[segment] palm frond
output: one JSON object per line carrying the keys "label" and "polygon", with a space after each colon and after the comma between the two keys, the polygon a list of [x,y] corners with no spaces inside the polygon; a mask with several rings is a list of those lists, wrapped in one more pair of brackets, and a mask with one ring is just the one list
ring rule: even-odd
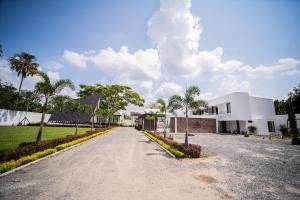
{"label": "palm frond", "polygon": [[53,87],[55,91],[55,93],[58,93],[63,89],[67,87],[68,87],[73,90],[75,90],[75,87],[72,81],[68,79],[62,79],[60,80],[59,80],[53,84]]}
{"label": "palm frond", "polygon": [[166,103],[164,99],[161,98],[156,101],[156,102],[160,104],[161,105],[160,110],[161,112],[165,112],[167,108],[167,107]]}

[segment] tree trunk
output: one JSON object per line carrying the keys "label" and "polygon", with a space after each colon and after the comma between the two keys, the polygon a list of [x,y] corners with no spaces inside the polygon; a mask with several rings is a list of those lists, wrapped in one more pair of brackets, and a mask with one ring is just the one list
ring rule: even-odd
{"label": "tree trunk", "polygon": [[188,109],[186,105],[186,128],[185,141],[185,145],[187,148],[188,144]]}
{"label": "tree trunk", "polygon": [[48,101],[48,97],[46,97],[45,102],[43,109],[41,121],[40,126],[37,137],[36,142],[39,143],[41,141],[42,137],[43,126],[45,115],[46,110]]}
{"label": "tree trunk", "polygon": [[77,117],[76,118],[76,122],[75,135],[77,135],[78,131],[78,122],[79,124],[78,114],[76,115]]}
{"label": "tree trunk", "polygon": [[19,95],[20,94],[23,81],[24,77],[22,74],[21,80],[18,91]]}
{"label": "tree trunk", "polygon": [[94,116],[92,116],[92,122],[91,131],[93,131],[94,121]]}
{"label": "tree trunk", "polygon": [[78,120],[76,123],[75,135],[79,134],[78,133]]}

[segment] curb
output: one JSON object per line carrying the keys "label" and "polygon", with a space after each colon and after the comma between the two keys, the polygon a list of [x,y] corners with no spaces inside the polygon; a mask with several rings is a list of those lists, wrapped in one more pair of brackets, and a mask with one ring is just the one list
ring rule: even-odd
{"label": "curb", "polygon": [[142,134],[152,141],[153,142],[162,149],[171,157],[175,159],[176,159],[176,156],[174,155],[169,151],[160,145],[155,141],[151,138],[147,136],[147,135],[142,132]]}
{"label": "curb", "polygon": [[[82,145],[90,141],[94,140],[99,136],[101,135],[99,135],[95,137],[90,139],[77,144],[64,149],[51,154],[46,156],[33,161],[26,164],[22,165],[18,167],[8,171],[4,173],[0,174],[0,177],[2,177],[10,174],[14,172],[22,169],[39,162],[46,159],[56,156],[59,154],[72,149],[80,145]],[[113,131],[116,128],[112,128],[111,130],[106,133]]]}

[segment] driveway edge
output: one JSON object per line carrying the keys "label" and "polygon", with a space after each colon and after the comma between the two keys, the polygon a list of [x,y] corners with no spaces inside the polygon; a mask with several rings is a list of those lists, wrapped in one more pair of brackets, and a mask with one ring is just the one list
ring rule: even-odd
{"label": "driveway edge", "polygon": [[155,141],[151,138],[147,136],[147,135],[140,131],[141,133],[153,142],[162,149],[171,157],[175,159],[176,159],[176,156],[174,155],[169,151],[160,145]]}
{"label": "driveway edge", "polygon": [[[25,164],[13,169],[1,174],[0,173],[0,177],[2,177],[10,174],[14,172],[22,169],[39,162],[45,159],[47,159],[58,155],[59,154],[72,149],[80,145],[82,145],[90,141],[96,140],[95,139],[99,136],[101,135],[99,135],[95,137],[85,141],[79,143],[64,149],[51,154],[46,156],[33,161],[26,164]],[[112,130],[108,132],[114,131]]]}

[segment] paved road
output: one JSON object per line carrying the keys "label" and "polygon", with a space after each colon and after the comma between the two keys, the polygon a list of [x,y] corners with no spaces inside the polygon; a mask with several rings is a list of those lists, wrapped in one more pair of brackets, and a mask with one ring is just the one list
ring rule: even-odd
{"label": "paved road", "polygon": [[[222,184],[216,186],[221,188],[225,186],[232,191],[237,199],[276,199],[281,200],[285,199],[292,200],[300,200],[300,146],[292,145],[290,141],[272,140],[259,138],[252,136],[248,138],[238,135],[201,134],[189,137],[189,142],[201,144],[203,148],[203,153],[209,155],[207,162],[195,162],[193,165],[201,171],[209,169],[214,169],[214,171],[208,171],[206,175],[217,172],[223,176]],[[184,141],[184,135],[176,135],[175,139],[182,142]]]}
{"label": "paved road", "polygon": [[201,162],[201,160],[178,160],[170,158],[169,156],[142,134],[131,128],[119,128],[111,132],[97,137],[77,147],[42,161],[11,174],[0,178],[0,199],[86,199],[128,199],[132,200],[137,199],[212,199],[231,198],[232,196],[223,191],[217,191],[215,185],[217,180],[211,177],[207,177],[195,168],[189,166],[196,162]]}

